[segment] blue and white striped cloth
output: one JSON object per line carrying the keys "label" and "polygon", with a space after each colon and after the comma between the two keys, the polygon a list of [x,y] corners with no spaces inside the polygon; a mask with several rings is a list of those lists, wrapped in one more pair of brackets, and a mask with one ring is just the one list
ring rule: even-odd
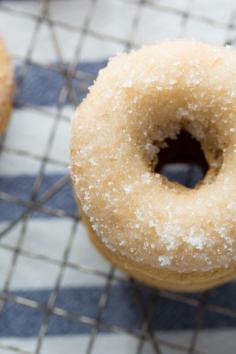
{"label": "blue and white striped cloth", "polygon": [[[37,17],[43,10],[43,1],[0,1],[0,31],[4,36],[14,59],[17,87],[15,97],[15,106],[3,144],[0,160],[0,233],[27,210],[42,162],[46,153],[45,168],[38,193],[39,198],[68,173],[69,157],[69,119],[74,109],[70,99],[64,99],[57,125],[54,130],[55,119],[65,78],[60,72],[68,69],[74,55],[78,41],[80,41],[80,62],[75,68],[78,78],[70,80],[76,100],[79,104],[99,71],[105,65],[109,56],[125,49],[127,39],[132,37],[136,46],[168,37],[177,37],[183,35],[215,43],[233,42],[236,37],[236,24],[232,16],[234,0],[193,0],[149,0],[139,10],[139,0],[98,0],[91,11],[91,1],[79,0],[49,1],[50,17],[54,22],[54,34],[46,21],[37,24]],[[102,294],[106,285],[111,266],[96,251],[90,243],[83,225],[79,222],[74,231],[74,216],[77,212],[70,185],[69,181],[55,195],[43,204],[45,208],[59,212],[60,217],[39,209],[24,217],[0,239],[0,353],[20,352],[35,353],[45,318],[45,308],[59,279],[59,287],[54,306],[58,311],[49,315],[40,353],[47,354],[82,354],[87,352],[93,326],[89,322],[68,320],[63,314],[67,313],[90,319],[97,319]],[[109,285],[108,301],[99,319],[100,323],[91,353],[129,354],[137,352],[141,340],[128,332],[143,332],[143,318],[131,286],[123,274],[116,270],[115,277]],[[198,312],[196,305],[202,294],[189,294],[188,299],[176,301],[166,294],[157,297],[152,308],[150,326],[160,340],[162,354],[182,353],[189,347]],[[204,314],[196,348],[199,353],[231,354],[236,352],[236,304],[235,300],[236,283],[233,282],[209,292],[208,303],[212,305]],[[155,291],[144,286],[136,285],[145,306],[152,303]],[[71,246],[65,266],[61,274],[61,264],[71,236]],[[155,351],[148,340],[139,353],[151,354]],[[134,35],[131,24],[138,12],[140,17]],[[28,306],[14,300],[15,295],[18,299],[27,299]],[[52,36],[56,36],[58,49],[53,44]],[[1,310],[1,301],[4,297],[8,299]],[[180,171],[178,176],[181,181],[186,176]],[[174,349],[171,343],[177,343],[180,349]],[[80,31],[87,21],[86,31]]]}

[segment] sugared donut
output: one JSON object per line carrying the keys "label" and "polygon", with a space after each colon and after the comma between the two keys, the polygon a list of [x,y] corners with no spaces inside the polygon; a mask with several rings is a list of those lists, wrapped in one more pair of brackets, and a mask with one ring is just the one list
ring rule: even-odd
{"label": "sugared donut", "polygon": [[13,75],[11,67],[11,62],[4,43],[1,37],[0,38],[0,134],[3,133],[6,127],[11,110],[12,106],[13,81]]}
{"label": "sugared donut", "polygon": [[[145,47],[129,54],[122,54],[110,60],[106,68],[100,71],[97,79],[86,99],[81,103],[72,120],[71,170],[75,195],[81,210],[82,217],[88,228],[91,239],[104,256],[134,277],[146,283],[163,288],[188,291],[208,288],[232,278],[236,275],[236,58],[236,52],[230,48],[211,46],[193,41],[176,40]],[[206,176],[195,188],[191,189],[170,181],[154,171],[158,160],[158,153],[167,138],[175,138],[182,129],[188,132],[200,142],[209,166]]]}

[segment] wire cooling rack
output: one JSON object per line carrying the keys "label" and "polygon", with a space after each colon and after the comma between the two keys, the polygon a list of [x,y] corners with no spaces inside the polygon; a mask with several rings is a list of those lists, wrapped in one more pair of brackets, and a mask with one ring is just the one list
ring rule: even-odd
{"label": "wire cooling rack", "polygon": [[[15,37],[19,36],[20,45],[25,47],[24,55],[12,53],[15,64],[22,61],[17,73],[14,116],[19,114],[17,108],[25,108],[43,117],[42,125],[46,118],[52,122],[39,150],[34,152],[7,144],[7,135],[1,137],[0,144],[1,159],[5,153],[11,164],[27,157],[37,164],[37,172],[32,184],[28,186],[28,199],[0,190],[1,214],[6,206],[17,209],[18,213],[0,227],[0,250],[9,252],[9,264],[0,264],[5,269],[0,296],[0,324],[2,314],[8,310],[8,303],[21,307],[22,314],[37,310],[40,317],[40,322],[34,348],[29,350],[19,344],[9,343],[0,338],[0,353],[11,352],[30,354],[44,353],[44,341],[47,336],[50,320],[55,316],[62,322],[80,323],[90,328],[87,344],[83,350],[78,346],[78,353],[97,353],[96,344],[103,331],[121,335],[135,338],[137,343],[134,353],[215,353],[209,343],[201,344],[201,332],[205,319],[213,314],[225,320],[230,319],[231,327],[236,324],[236,308],[228,305],[226,296],[236,288],[227,285],[229,290],[224,297],[223,290],[214,290],[197,294],[182,294],[145,288],[133,280],[123,276],[112,267],[106,273],[90,266],[86,267],[78,261],[70,261],[69,256],[80,222],[76,209],[68,210],[63,207],[52,207],[49,202],[63,191],[70,183],[69,175],[66,169],[69,162],[63,161],[51,154],[61,122],[69,126],[70,110],[65,108],[65,103],[69,103],[72,108],[77,106],[79,100],[76,89],[85,94],[88,86],[95,77],[80,65],[88,38],[97,40],[110,46],[115,45],[123,50],[129,50],[138,47],[143,43],[167,37],[187,36],[218,43],[234,45],[236,38],[235,12],[230,1],[225,1],[223,8],[218,1],[208,1],[206,10],[206,1],[190,0],[129,0],[90,0],[77,2],[78,21],[70,21],[69,17],[61,18],[54,17],[55,6],[61,6],[63,0],[39,2],[29,1],[22,2],[22,6],[15,6],[16,2],[0,1],[0,14],[8,17],[12,25],[19,19],[32,22],[31,32],[27,34],[27,41],[21,42],[21,32],[24,28],[15,28]],[[78,277],[93,275],[105,279],[94,316],[76,314],[57,304],[57,298],[61,290],[63,277],[66,269],[72,269],[78,273]],[[47,215],[56,219],[65,218],[71,222],[60,258],[34,249],[27,250],[23,247],[32,214]],[[22,255],[31,268],[31,260],[39,260],[44,266],[45,272],[50,272],[50,265],[58,266],[54,284],[50,288],[50,295],[46,301],[42,302],[11,290],[12,281],[19,265],[19,259]],[[27,102],[21,93],[29,71],[32,66],[61,74],[63,83],[58,94],[57,105],[52,109]],[[162,316],[163,308],[158,306],[164,299],[169,301],[165,302],[166,311],[170,303],[186,305],[186,314],[194,313],[193,322],[184,343],[172,340],[153,327],[153,312],[157,320]],[[138,313],[142,320],[141,326],[137,329],[120,326],[114,319],[108,323],[103,321],[103,314],[111,300],[111,289],[114,282],[122,283],[134,299],[135,305],[133,311]],[[114,18],[105,18],[103,23],[93,24],[97,9],[100,5],[112,7],[117,2],[122,2],[132,6],[132,16],[124,16],[124,25],[129,33],[122,37],[122,27],[114,33],[108,29]],[[35,47],[43,49],[44,41],[38,37],[42,26],[46,26],[57,64],[53,66],[40,59],[34,60]],[[65,30],[77,40],[69,63],[63,56],[63,45],[58,37],[58,31]],[[64,175],[42,191],[45,173],[52,167],[64,169]],[[16,228],[20,229],[15,243],[7,242]],[[177,323],[183,321],[180,314],[173,313],[170,320]],[[223,301],[214,301],[215,291],[221,291]],[[82,5],[86,7],[84,16],[78,16]],[[73,2],[64,0],[67,4],[69,13]],[[146,301],[146,291],[149,291],[149,302]],[[236,342],[230,353],[236,352]],[[16,319],[9,318],[8,326]]]}

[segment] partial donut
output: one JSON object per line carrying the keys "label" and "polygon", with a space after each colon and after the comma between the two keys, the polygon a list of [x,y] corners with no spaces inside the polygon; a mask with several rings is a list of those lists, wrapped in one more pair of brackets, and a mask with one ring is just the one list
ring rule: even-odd
{"label": "partial donut", "polygon": [[[78,108],[72,120],[71,165],[71,172],[75,196],[92,241],[105,257],[132,276],[148,284],[167,289],[191,291],[205,289],[222,283],[236,276],[236,57],[236,52],[230,48],[211,46],[193,41],[176,40],[145,47],[129,54],[122,54],[110,60],[106,68],[100,71],[97,79],[86,98]],[[204,179],[192,189],[170,181],[155,171],[158,160],[158,153],[168,138],[176,139],[178,135],[184,129],[199,141],[204,152],[209,167]]]}
{"label": "partial donut", "polygon": [[9,118],[12,107],[13,82],[13,74],[11,66],[11,61],[8,53],[5,46],[3,39],[0,37],[0,134],[4,132],[7,125],[8,119]]}

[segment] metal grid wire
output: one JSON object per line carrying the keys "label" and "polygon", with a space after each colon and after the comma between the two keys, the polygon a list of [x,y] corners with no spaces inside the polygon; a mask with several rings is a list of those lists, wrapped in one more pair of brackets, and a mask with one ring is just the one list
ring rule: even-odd
{"label": "metal grid wire", "polygon": [[[27,309],[37,310],[43,315],[34,351],[28,351],[3,343],[0,339],[0,349],[12,352],[30,354],[40,354],[48,327],[49,320],[53,316],[70,321],[80,322],[91,327],[90,337],[85,353],[96,353],[95,346],[100,330],[105,329],[110,332],[128,335],[138,339],[136,354],[145,352],[145,343],[149,341],[153,353],[163,353],[163,348],[168,348],[179,353],[208,353],[204,351],[198,351],[197,347],[202,321],[206,313],[213,312],[221,316],[226,316],[236,320],[236,311],[221,305],[212,304],[208,301],[211,291],[201,293],[198,297],[163,291],[152,290],[152,301],[145,303],[140,286],[132,279],[127,279],[117,274],[112,266],[108,273],[80,265],[78,258],[78,263],[70,261],[68,257],[76,234],[77,227],[80,222],[78,215],[59,208],[54,208],[47,206],[47,202],[62,190],[70,181],[68,173],[41,194],[40,192],[47,165],[49,164],[65,168],[66,164],[50,156],[50,154],[60,121],[69,122],[69,118],[63,108],[66,101],[75,107],[78,104],[72,81],[77,80],[81,90],[86,92],[88,84],[93,78],[90,74],[82,70],[77,66],[81,58],[81,53],[87,36],[123,45],[125,50],[129,50],[138,46],[135,40],[137,30],[143,9],[148,7],[149,11],[174,14],[181,19],[180,31],[179,35],[184,35],[186,26],[190,19],[194,19],[211,27],[213,32],[218,28],[225,30],[226,35],[224,44],[234,44],[235,37],[229,34],[236,28],[234,21],[235,13],[232,11],[228,24],[215,20],[205,15],[190,13],[194,0],[189,0],[184,10],[174,6],[164,4],[154,0],[121,0],[134,4],[136,11],[133,17],[129,36],[125,39],[119,38],[109,33],[102,33],[91,28],[90,25],[98,0],[88,0],[89,4],[87,13],[83,21],[77,25],[53,19],[49,0],[42,0],[39,13],[31,13],[26,10],[12,7],[9,2],[0,2],[0,11],[6,13],[10,16],[28,18],[34,21],[34,27],[27,50],[26,56],[22,58],[23,64],[17,77],[16,97],[25,81],[30,65],[57,71],[64,77],[64,84],[60,91],[57,106],[54,111],[27,104],[30,109],[39,112],[52,121],[51,130],[40,155],[9,147],[5,145],[5,135],[0,138],[0,153],[6,152],[14,157],[28,157],[39,162],[38,172],[33,184],[28,200],[0,191],[0,201],[13,205],[21,206],[23,210],[18,217],[11,220],[0,232],[0,249],[11,251],[11,261],[6,273],[3,290],[0,294],[0,317],[8,302],[20,305]],[[59,293],[64,272],[69,268],[76,270],[80,274],[93,274],[106,280],[99,300],[95,317],[76,315],[56,305],[56,300]],[[72,221],[71,228],[68,232],[67,242],[60,260],[53,256],[49,256],[22,248],[31,215],[38,212],[59,218],[65,217]],[[10,287],[13,276],[17,268],[18,259],[21,254],[28,259],[35,259],[43,261],[46,266],[50,264],[58,265],[58,273],[47,303],[43,304],[41,302],[18,295],[11,291]],[[158,332],[153,330],[151,324],[151,316],[154,306],[158,306],[158,302],[161,297],[174,302],[180,302],[196,310],[195,320],[192,327],[192,333],[188,342],[184,345],[159,337]],[[109,300],[111,286],[113,281],[124,282],[131,290],[138,305],[138,310],[142,317],[142,328],[138,330],[123,328],[114,324],[107,324],[102,321],[102,315]],[[35,47],[38,43],[39,32],[42,25],[46,25],[59,64],[55,69],[43,63],[35,62],[32,58]],[[67,67],[64,62],[59,40],[55,28],[64,28],[74,34],[78,34],[77,44],[74,54],[74,58]],[[4,242],[13,229],[20,225],[20,232],[15,246]],[[16,106],[22,102],[15,102]],[[118,0],[108,0],[114,2]]]}

